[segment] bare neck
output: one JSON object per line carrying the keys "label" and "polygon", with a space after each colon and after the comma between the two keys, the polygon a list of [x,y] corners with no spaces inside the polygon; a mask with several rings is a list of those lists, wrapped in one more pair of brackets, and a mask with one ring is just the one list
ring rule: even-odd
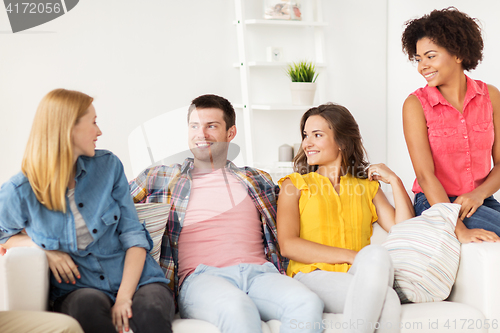
{"label": "bare neck", "polygon": [[453,80],[449,83],[438,86],[438,89],[446,100],[455,108],[461,113],[463,112],[463,106],[465,97],[467,90],[467,80],[465,74],[462,72],[460,72],[455,80]]}

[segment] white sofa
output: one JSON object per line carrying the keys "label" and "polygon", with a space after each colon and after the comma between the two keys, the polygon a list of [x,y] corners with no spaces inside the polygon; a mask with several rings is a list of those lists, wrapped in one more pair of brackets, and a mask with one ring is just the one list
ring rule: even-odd
{"label": "white sofa", "polygon": [[[500,332],[500,253],[500,244],[492,243],[462,245],[461,259],[457,279],[451,295],[447,301],[434,303],[406,304],[402,306],[402,315],[401,319],[402,333],[445,332]],[[0,310],[46,310],[48,291],[48,268],[45,255],[42,251],[34,248],[16,248],[8,251],[6,255],[0,258]],[[204,321],[181,319],[177,317],[173,324],[174,333],[221,333],[215,326]],[[342,315],[324,313],[324,333],[341,332]],[[263,332],[274,333],[279,332],[280,321],[272,320],[262,323]],[[383,242],[386,233],[376,224],[371,243],[379,244]]]}

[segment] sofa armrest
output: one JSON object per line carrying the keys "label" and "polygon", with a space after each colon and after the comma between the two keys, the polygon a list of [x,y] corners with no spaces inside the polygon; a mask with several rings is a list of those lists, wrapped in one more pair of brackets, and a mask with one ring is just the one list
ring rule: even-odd
{"label": "sofa armrest", "polygon": [[478,309],[484,314],[485,318],[492,320],[497,318],[500,311],[500,243],[478,243],[462,244],[459,268],[456,280],[448,301],[464,303],[472,306]]}
{"label": "sofa armrest", "polygon": [[26,247],[10,248],[4,256],[0,256],[0,311],[15,310],[24,310],[41,311],[47,309],[48,302],[49,282],[48,265],[46,256],[42,249]]}

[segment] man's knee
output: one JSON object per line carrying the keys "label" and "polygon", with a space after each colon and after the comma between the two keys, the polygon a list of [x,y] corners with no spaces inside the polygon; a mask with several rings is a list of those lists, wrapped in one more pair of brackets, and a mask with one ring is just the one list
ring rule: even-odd
{"label": "man's knee", "polygon": [[57,320],[58,325],[60,328],[60,330],[56,332],[65,333],[83,333],[83,331],[78,321],[71,317],[66,315],[62,315]]}
{"label": "man's knee", "polygon": [[314,292],[309,290],[306,291],[308,292],[303,291],[300,295],[300,302],[296,302],[298,303],[300,308],[305,312],[310,313],[308,314],[314,313],[318,313],[322,314],[324,309],[324,304],[320,297]]}

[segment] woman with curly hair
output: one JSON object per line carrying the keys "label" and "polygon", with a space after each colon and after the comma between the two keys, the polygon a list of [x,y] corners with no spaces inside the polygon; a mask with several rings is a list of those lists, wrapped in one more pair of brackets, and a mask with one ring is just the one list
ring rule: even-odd
{"label": "woman with curly hair", "polygon": [[[400,179],[384,164],[368,165],[358,126],[352,114],[343,106],[332,104],[325,104],[309,109],[303,116],[301,122],[302,147],[294,160],[294,173],[283,178],[278,182],[281,187],[278,202],[277,220],[278,238],[282,254],[290,259],[286,274],[305,284],[323,300],[325,312],[343,313],[343,332],[399,332],[400,310],[400,301],[393,288],[394,272],[388,251],[380,245],[370,245],[372,225],[376,220],[387,232],[396,223],[414,217],[412,204]],[[390,204],[379,186],[378,180],[390,184],[394,195],[395,208]]]}
{"label": "woman with curly hair", "polygon": [[[416,194],[414,203],[415,213],[419,215],[435,203],[450,202],[462,204],[455,232],[461,243],[488,241],[500,241],[500,204],[492,195],[500,189],[500,141],[500,99],[498,88],[470,78],[463,72],[473,70],[482,59],[483,42],[480,27],[475,20],[452,6],[407,22],[402,37],[403,50],[411,60],[417,62],[418,72],[427,80],[427,85],[410,94],[403,105],[403,123],[405,138],[416,175],[412,190]],[[490,163],[493,158],[493,169]]]}

